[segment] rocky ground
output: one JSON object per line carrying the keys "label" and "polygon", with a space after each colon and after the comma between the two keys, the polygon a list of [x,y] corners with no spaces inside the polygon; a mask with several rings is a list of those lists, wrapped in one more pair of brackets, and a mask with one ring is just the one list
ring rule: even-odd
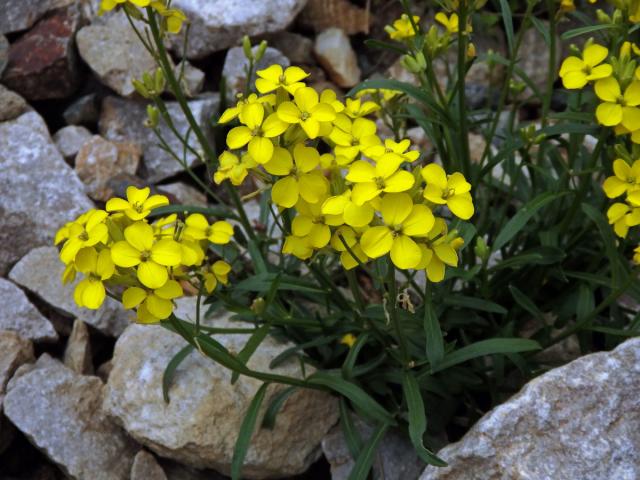
{"label": "rocky ground", "polygon": [[[51,244],[58,226],[113,195],[122,195],[127,184],[149,185],[180,203],[205,205],[208,199],[195,188],[178,164],[157,146],[154,135],[143,126],[145,108],[130,82],[154,66],[121,14],[96,17],[96,3],[88,0],[0,0],[0,335],[0,479],[162,480],[221,479],[229,472],[235,436],[244,412],[259,385],[247,378],[231,385],[229,372],[193,352],[176,372],[168,404],[162,397],[162,374],[167,363],[184,345],[181,339],[160,327],[131,325],[130,314],[110,298],[98,312],[79,309],[72,301],[73,285],[61,286],[59,279],[63,269]],[[445,448],[439,454],[451,464],[447,469],[423,468],[400,432],[389,432],[376,457],[374,478],[397,479],[636,479],[640,474],[640,340],[629,340],[613,352],[590,355],[536,378],[511,400],[485,415],[460,441]],[[341,93],[366,77],[385,74],[403,78],[394,56],[363,48],[366,36],[382,37],[382,27],[401,12],[396,1],[264,0],[247,9],[243,2],[227,0],[173,0],[192,21],[191,41],[185,62],[185,81],[194,115],[205,127],[220,108],[219,80],[225,77],[229,99],[246,84],[242,51],[236,46],[244,33],[270,42],[262,64],[299,65],[311,72],[311,84]],[[259,431],[247,456],[245,472],[248,478],[346,479],[352,461],[338,427],[336,399],[314,392],[301,391],[288,398],[273,429]],[[467,94],[474,105],[491,104],[492,86],[501,81],[481,63],[472,68]],[[289,345],[266,340],[251,360],[259,370]],[[477,34],[478,51],[505,50],[502,36]],[[524,53],[527,71],[544,83],[541,55]],[[194,300],[182,299],[179,305],[181,317],[194,316]],[[176,104],[169,102],[179,132],[188,128]],[[217,338],[230,348],[244,341],[239,335]],[[278,366],[287,375],[302,375],[296,363]],[[536,53],[536,31],[532,31],[525,47]],[[201,176],[207,174],[188,154],[186,159]],[[482,138],[473,135],[474,151],[482,151]],[[417,129],[409,129],[415,140],[427,148]],[[372,429],[362,422],[358,425],[365,437]],[[267,395],[272,398],[281,388],[274,385]],[[225,324],[227,318],[215,318],[213,324]],[[178,142],[166,131],[169,142]]]}

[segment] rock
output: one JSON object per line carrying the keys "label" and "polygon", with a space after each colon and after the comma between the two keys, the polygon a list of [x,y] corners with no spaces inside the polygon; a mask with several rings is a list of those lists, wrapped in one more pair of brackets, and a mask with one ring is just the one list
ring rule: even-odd
{"label": "rock", "polygon": [[104,382],[102,383],[107,383],[108,379],[109,376],[112,369],[112,364],[111,360],[109,360],[98,367],[96,371],[96,375]]}
{"label": "rock", "polygon": [[[183,171],[182,165],[158,146],[158,141],[153,131],[143,125],[147,117],[145,104],[125,100],[114,97],[106,97],[103,102],[99,126],[101,135],[111,141],[136,143],[142,147],[144,164],[146,168],[146,178],[149,182],[154,183]],[[210,138],[210,143],[213,144],[212,133],[209,124],[209,120],[219,107],[219,94],[213,94],[189,101],[189,105],[196,119]],[[188,123],[177,102],[166,102],[167,108],[177,130],[182,136],[186,135],[189,129]],[[177,155],[182,158],[184,148],[180,141],[162,121],[159,127],[160,133]],[[187,152],[186,158],[187,164],[191,166],[197,161],[197,157],[191,152]],[[192,132],[190,136],[190,143],[197,151],[200,147]]]}
{"label": "rock", "polygon": [[52,324],[30,302],[24,292],[10,281],[0,278],[0,304],[4,306],[0,310],[0,330],[12,331],[27,339],[37,342],[50,342],[58,340],[58,336]]}
{"label": "rock", "polygon": [[636,448],[640,441],[640,338],[627,341],[611,352],[594,353],[580,358],[562,367],[550,371],[529,382],[519,393],[481,418],[460,441],[442,449],[438,455],[450,464],[445,468],[427,467],[420,480],[486,480],[514,478],[542,480],[565,479],[595,480],[608,479],[634,479],[640,477],[640,451]]}
{"label": "rock", "polygon": [[27,29],[48,12],[54,9],[64,7],[73,3],[75,0],[22,0],[18,1],[12,0],[0,0],[0,9],[3,13],[0,17],[0,34],[4,34]]}
{"label": "rock", "polygon": [[[292,21],[305,4],[307,0],[252,0],[241,2],[233,0],[173,0],[172,6],[183,10],[191,24],[188,47],[186,53],[187,58],[202,58],[214,52],[222,50],[237,44],[244,35],[254,36],[285,29]],[[173,44],[175,52],[182,52],[184,33],[173,38]]]}
{"label": "rock", "polygon": [[67,476],[77,479],[108,480],[128,480],[135,453],[139,449],[132,440],[104,415],[100,409],[103,393],[103,383],[96,377],[79,375],[45,354],[39,358],[34,366],[20,369],[8,385],[4,405],[6,416],[32,443],[61,468]]}
{"label": "rock", "polygon": [[165,459],[160,459],[160,462],[168,480],[228,480],[228,477],[221,475],[213,470],[199,470]]}
{"label": "rock", "polygon": [[[225,79],[229,99],[234,100],[238,93],[244,93],[247,84],[246,71],[249,65],[249,61],[246,58],[242,47],[234,47],[228,50],[225,60],[222,75]],[[285,68],[290,66],[290,60],[275,48],[267,47],[262,58],[257,63],[249,83],[253,86],[256,78],[255,71],[264,69],[273,64],[278,64]],[[259,46],[255,46],[251,49],[254,53],[258,50]]]}
{"label": "rock", "polygon": [[9,43],[4,35],[0,34],[0,79],[3,72],[8,62],[9,48]]}
{"label": "rock", "polygon": [[[518,65],[531,80],[537,88],[543,92],[546,91],[546,83],[549,70],[550,54],[550,50],[539,30],[532,27],[527,30],[523,35],[521,47],[518,53],[519,62]],[[553,73],[557,72],[563,58],[561,55],[562,46],[563,42],[557,36],[556,47],[556,64],[552,69]],[[522,95],[525,99],[533,95],[533,90],[527,86]],[[540,98],[534,98],[532,103],[540,103]],[[548,30],[548,22],[544,21],[542,23]]]}
{"label": "rock", "polygon": [[73,300],[73,290],[80,279],[80,275],[74,282],[64,285],[60,280],[64,267],[58,257],[58,250],[54,247],[40,247],[32,250],[17,263],[9,273],[10,279],[41,297],[44,301],[61,313],[70,317],[79,319],[96,328],[106,335],[113,336],[118,336],[129,323],[130,313],[124,310],[119,302],[107,296],[101,308],[96,311],[78,307]]}
{"label": "rock", "polygon": [[84,193],[84,187],[71,168],[67,165],[50,138],[45,123],[36,112],[28,112],[11,121],[0,124],[0,245],[4,246],[0,252],[0,275],[4,274],[10,265],[36,246],[52,244],[55,233],[62,225],[94,206]]}
{"label": "rock", "polygon": [[138,144],[127,142],[111,142],[98,135],[93,135],[80,149],[75,160],[75,170],[81,180],[85,185],[85,191],[91,198],[105,202],[113,196],[114,192],[109,186],[110,180],[120,174],[134,175],[138,168],[142,151]]}
{"label": "rock", "polygon": [[268,42],[269,46],[280,51],[293,65],[303,65],[313,63],[313,41],[308,37],[295,33],[284,30],[276,33],[264,35],[264,39]]}
{"label": "rock", "polygon": [[[373,464],[373,479],[378,480],[417,480],[425,465],[420,460],[410,442],[404,434],[395,430],[389,430],[378,446]],[[348,449],[341,427],[336,425],[322,440],[322,447],[324,455],[331,466],[331,480],[347,480],[355,463]],[[356,428],[364,442],[375,432],[372,427],[359,419],[355,419]]]}
{"label": "rock", "polygon": [[[118,341],[114,350],[113,367],[107,386],[104,408],[138,441],[157,454],[197,468],[212,468],[228,475],[237,433],[246,409],[262,382],[242,376],[235,385],[230,384],[231,372],[195,352],[191,353],[178,368],[169,392],[171,401],[165,405],[162,395],[162,379],[166,364],[186,345],[180,337],[159,326],[130,325]],[[280,412],[273,430],[262,429],[254,435],[243,469],[243,478],[267,478],[289,476],[303,472],[319,457],[319,442],[337,419],[336,401],[331,397],[317,391],[298,390],[287,399]],[[270,361],[289,346],[267,337],[249,361],[249,367],[265,371]],[[239,352],[247,339],[246,335],[217,335],[215,339],[232,351]],[[182,318],[193,318],[194,302],[192,298],[180,300],[176,314]],[[300,365],[292,361],[274,369],[279,374],[301,377]],[[267,392],[264,402],[264,409],[284,386],[272,384]],[[229,325],[228,316],[215,321],[216,326]]]}
{"label": "rock", "polygon": [[65,98],[72,94],[76,88],[78,80],[77,69],[77,60],[74,45],[74,35],[81,21],[79,10],[74,6],[54,12],[38,22],[36,26],[22,36],[12,44],[9,50],[9,62],[2,78],[4,84],[29,100],[40,100]]}
{"label": "rock", "polygon": [[134,459],[131,471],[130,480],[167,480],[167,477],[164,471],[152,454],[144,450],[140,450],[136,455]]}
{"label": "rock", "polygon": [[369,33],[370,13],[368,8],[361,8],[355,5],[349,0],[309,0],[299,17],[298,23],[305,27],[313,29],[316,33],[332,27],[344,30],[349,36],[358,33]]}
{"label": "rock", "polygon": [[0,84],[0,122],[2,122],[14,119],[29,109],[28,105],[24,98]]}
{"label": "rock", "polygon": [[72,125],[88,125],[97,124],[99,116],[97,105],[96,95],[92,93],[81,97],[80,97],[67,107],[63,113],[63,116],[67,124]]}
{"label": "rock", "polygon": [[[176,78],[179,78],[182,73],[182,85],[184,90],[188,97],[192,97],[200,93],[204,85],[205,75],[203,71],[191,65],[187,60],[179,63],[175,68],[175,72]],[[165,89],[170,93],[168,87]]]}
{"label": "rock", "polygon": [[360,80],[361,72],[358,66],[356,55],[352,48],[348,37],[343,30],[336,28],[329,28],[317,36],[314,45],[314,52],[319,62],[331,78],[338,86],[347,88],[356,85]]}
{"label": "rock", "polygon": [[141,78],[144,72],[155,71],[156,67],[155,61],[140,41],[122,11],[102,19],[102,23],[94,23],[79,30],[76,39],[80,56],[103,83],[125,97],[132,96],[136,91],[130,81]]}
{"label": "rock", "polygon": [[484,151],[486,148],[486,142],[483,135],[472,133],[468,133],[469,146],[470,158],[472,162],[476,164],[480,164]]}
{"label": "rock", "polygon": [[86,127],[71,125],[62,128],[55,133],[52,138],[58,149],[64,158],[68,161],[73,160],[85,143],[91,139],[92,134]]}
{"label": "rock", "polygon": [[88,375],[93,374],[93,368],[89,332],[87,326],[82,320],[76,319],[74,322],[72,331],[70,337],[68,338],[63,360],[64,365],[79,374]]}
{"label": "rock", "polygon": [[160,185],[159,188],[162,192],[165,192],[175,199],[172,203],[186,205],[207,206],[207,198],[205,194],[198,190],[182,182],[176,182],[171,184]]}

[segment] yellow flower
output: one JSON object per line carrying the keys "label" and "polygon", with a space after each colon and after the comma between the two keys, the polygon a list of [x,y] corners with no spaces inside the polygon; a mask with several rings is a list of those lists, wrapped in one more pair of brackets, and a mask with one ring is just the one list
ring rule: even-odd
{"label": "yellow flower", "polygon": [[[455,34],[459,32],[459,18],[457,13],[452,13],[449,17],[443,12],[438,12],[435,16],[435,20],[444,26],[447,31],[451,34]],[[472,26],[469,24],[466,29],[467,32],[472,32]]]}
{"label": "yellow flower", "polygon": [[458,172],[451,175],[447,176],[443,168],[436,164],[432,163],[422,169],[421,174],[427,184],[424,191],[424,198],[433,203],[441,205],[446,204],[453,214],[464,220],[468,220],[474,213],[474,208],[470,193],[471,185],[467,182],[462,174]]}
{"label": "yellow flower", "polygon": [[614,226],[614,231],[619,237],[624,238],[627,236],[629,228],[640,224],[640,203],[636,202],[636,204],[632,206],[622,203],[615,203],[607,210],[607,216],[609,223]]}
{"label": "yellow flower", "polygon": [[187,19],[184,13],[178,9],[168,9],[162,1],[154,1],[149,5],[160,14],[165,19],[166,28],[169,33],[176,34],[180,32],[182,25]]}
{"label": "yellow flower", "polygon": [[154,237],[153,228],[145,222],[139,221],[127,227],[124,231],[125,240],[116,242],[111,249],[111,254],[113,261],[117,266],[126,268],[137,267],[137,277],[144,286],[153,289],[159,288],[165,284],[169,277],[166,267],[174,267],[179,265],[181,261],[181,246],[174,240],[165,238],[158,240]]}
{"label": "yellow flower", "polygon": [[633,262],[637,264],[640,264],[640,246],[634,249]]}
{"label": "yellow flower", "polygon": [[228,283],[228,275],[231,271],[231,267],[226,261],[218,260],[211,266],[209,271],[204,274],[205,284],[205,288],[209,294],[214,291],[218,283],[225,285]]}
{"label": "yellow flower", "polygon": [[103,281],[112,277],[115,271],[115,267],[108,249],[104,249],[99,254],[93,247],[85,247],[78,252],[75,262],[75,268],[80,272],[84,274],[85,278],[79,282],[74,291],[74,300],[78,306],[93,309],[98,309],[104,301],[106,292]]}
{"label": "yellow flower", "polygon": [[169,204],[168,198],[163,195],[155,195],[149,196],[150,192],[150,187],[139,189],[134,186],[129,186],[126,191],[127,200],[116,198],[109,199],[106,204],[106,210],[109,212],[122,212],[130,219],[136,221],[141,220],[149,215],[152,209]]}
{"label": "yellow flower", "polygon": [[242,118],[242,113],[245,106],[256,103],[259,103],[264,105],[275,106],[276,102],[276,97],[272,94],[258,97],[255,93],[251,93],[248,97],[237,102],[236,106],[228,108],[222,114],[218,121],[221,124],[227,123],[238,117]]}
{"label": "yellow flower", "polygon": [[184,231],[184,235],[195,240],[207,240],[212,243],[221,245],[229,243],[230,239],[233,234],[233,228],[231,224],[225,221],[217,221],[211,225],[202,214],[196,213],[188,216],[185,220],[186,227]]}
{"label": "yellow flower", "polygon": [[321,210],[323,214],[328,215],[338,216],[342,218],[343,222],[352,227],[363,227],[369,224],[372,220],[374,216],[374,209],[368,202],[358,206],[352,199],[352,194],[351,190],[346,190],[343,194],[330,197],[325,200],[322,205]]}
{"label": "yellow flower", "polygon": [[401,162],[390,158],[384,158],[375,164],[375,166],[364,160],[359,160],[351,164],[345,179],[355,184],[352,191],[351,198],[357,205],[362,205],[366,202],[378,197],[382,192],[393,193],[408,191],[415,184],[415,178],[410,172],[399,169]]}
{"label": "yellow flower", "polygon": [[271,161],[264,165],[265,170],[272,175],[283,176],[272,186],[271,197],[273,202],[277,205],[287,208],[293,207],[298,201],[299,197],[310,203],[317,203],[324,196],[328,189],[327,181],[320,171],[314,171],[320,162],[320,155],[314,147],[307,147],[300,143],[294,147],[293,158],[289,151],[281,147],[277,147]]}
{"label": "yellow flower", "polygon": [[122,304],[125,309],[132,309],[137,307],[137,317],[139,322],[147,324],[152,323],[156,323],[169,317],[173,311],[174,307],[172,300],[183,295],[183,290],[180,284],[174,280],[168,280],[165,284],[158,288],[148,290],[138,287],[129,287],[123,292],[122,299]]}
{"label": "yellow flower", "polygon": [[265,120],[265,111],[263,105],[259,103],[247,104],[243,109],[240,120],[244,125],[231,129],[227,135],[227,144],[230,149],[238,149],[243,147],[248,144],[248,152],[252,159],[258,163],[263,164],[269,161],[273,155],[274,147],[271,139],[280,135],[287,129],[288,124],[280,120],[275,113],[270,114]]}
{"label": "yellow flower", "polygon": [[616,126],[620,124],[630,131],[640,129],[640,109],[636,108],[640,103],[640,81],[634,80],[625,90],[623,95],[619,82],[613,77],[598,80],[595,85],[595,92],[598,98],[604,102],[599,104],[596,110],[596,117],[601,124],[607,126]]}
{"label": "yellow flower", "polygon": [[258,164],[253,160],[249,154],[244,154],[240,160],[237,156],[228,151],[224,151],[219,158],[219,166],[213,177],[215,183],[218,184],[222,183],[225,179],[229,179],[233,185],[241,185],[247,175],[249,170],[256,167]]}
{"label": "yellow flower", "polygon": [[360,264],[363,264],[369,261],[369,257],[364,252],[360,244],[359,245],[357,234],[353,228],[346,226],[341,226],[333,233],[331,240],[331,245],[336,251],[340,252],[340,262],[347,271],[354,268]]}
{"label": "yellow flower", "polygon": [[331,233],[330,226],[336,226],[342,224],[341,218],[329,215],[323,215],[321,208],[321,203],[310,204],[304,201],[299,201],[296,205],[298,214],[292,221],[291,229],[293,236],[306,239],[308,244],[315,249],[320,249],[327,245],[331,238]]}
{"label": "yellow flower", "polygon": [[101,0],[100,7],[100,12],[105,11],[109,11],[113,10],[116,6],[121,5],[126,3],[130,3],[135,6],[141,8],[149,6],[152,0]]}
{"label": "yellow flower", "polygon": [[59,242],[62,237],[66,236],[67,240],[63,246],[60,255],[61,261],[66,264],[72,263],[80,249],[97,245],[98,243],[106,244],[108,240],[108,227],[104,222],[108,215],[106,211],[93,209],[88,212],[67,226],[63,227],[63,230],[58,232],[57,239]]}
{"label": "yellow flower", "polygon": [[608,49],[598,44],[592,44],[585,48],[581,58],[575,56],[571,56],[565,59],[561,66],[559,74],[562,79],[564,87],[568,89],[582,89],[588,82],[606,78],[612,74],[612,66],[608,64],[599,65],[607,58],[608,53]]}
{"label": "yellow flower", "polygon": [[[386,26],[385,30],[389,35],[391,39],[396,40],[400,40],[414,37],[416,33],[411,22],[407,14],[402,14],[400,18],[394,21],[392,26]],[[417,26],[419,23],[420,17],[416,16],[412,16],[414,22]]]}
{"label": "yellow flower", "polygon": [[419,246],[422,253],[422,257],[415,269],[424,269],[429,281],[434,282],[441,282],[444,278],[446,265],[454,267],[458,265],[458,257],[456,249],[462,246],[461,239],[457,238],[449,239],[447,233],[447,227],[445,222],[442,218],[437,218],[434,223],[432,228],[427,237],[428,244],[420,243]]}
{"label": "yellow flower", "polygon": [[354,345],[357,339],[357,337],[351,333],[347,333],[349,334],[346,334],[341,338],[340,343],[345,345],[350,348]]}
{"label": "yellow flower", "polygon": [[623,194],[640,189],[640,160],[636,160],[631,166],[625,161],[622,159],[616,159],[613,164],[614,176],[608,177],[603,184],[603,189],[608,198],[615,198]]}
{"label": "yellow flower", "polygon": [[311,245],[308,237],[298,237],[294,235],[288,235],[285,240],[282,250],[283,253],[293,255],[301,260],[305,260],[311,257],[315,249]]}
{"label": "yellow flower", "polygon": [[344,112],[350,117],[354,119],[368,115],[380,109],[380,105],[372,101],[367,101],[363,102],[360,98],[353,99],[347,98],[346,101],[346,108],[344,108]]}
{"label": "yellow flower", "polygon": [[329,136],[330,140],[336,144],[334,149],[336,156],[343,156],[351,160],[355,159],[359,153],[369,147],[381,144],[381,141],[376,134],[376,126],[374,122],[368,119],[362,118],[358,118],[353,121],[346,115],[338,114],[334,121],[334,127]]}
{"label": "yellow flower", "polygon": [[408,269],[416,267],[420,263],[422,256],[422,251],[412,237],[426,236],[433,227],[435,219],[430,209],[424,205],[414,205],[410,196],[406,193],[386,194],[380,204],[380,211],[385,225],[372,227],[365,231],[362,235],[360,242],[362,249],[366,255],[372,258],[378,258],[390,252],[392,262],[400,269]]}
{"label": "yellow flower", "polygon": [[563,12],[571,12],[575,11],[576,8],[573,0],[560,0],[560,11]]}
{"label": "yellow flower", "polygon": [[321,122],[330,122],[334,120],[336,116],[335,109],[329,104],[320,102],[318,94],[313,88],[307,87],[303,87],[296,90],[294,97],[294,102],[288,101],[284,102],[278,106],[277,111],[278,118],[282,121],[291,124],[299,124],[310,139],[314,139],[319,135],[320,131]]}
{"label": "yellow flower", "polygon": [[283,88],[292,95],[300,88],[305,86],[304,82],[300,82],[309,76],[309,73],[304,72],[301,68],[295,66],[287,67],[284,71],[281,65],[274,64],[265,69],[256,72],[258,77],[255,82],[256,88],[262,94],[274,91],[279,87]]}
{"label": "yellow flower", "polygon": [[402,161],[413,162],[419,158],[420,152],[416,150],[408,150],[411,145],[410,139],[404,139],[399,142],[396,142],[391,139],[385,139],[384,145],[381,144],[372,146],[365,149],[363,153],[374,160],[377,161],[385,155],[390,154],[394,154],[400,157]]}

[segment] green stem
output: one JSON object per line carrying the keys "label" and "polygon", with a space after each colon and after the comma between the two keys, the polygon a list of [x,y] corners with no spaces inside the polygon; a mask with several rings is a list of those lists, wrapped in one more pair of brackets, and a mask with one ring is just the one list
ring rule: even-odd
{"label": "green stem", "polygon": [[395,273],[395,266],[389,257],[388,263],[387,282],[387,307],[389,310],[390,319],[396,334],[403,362],[403,367],[408,367],[410,359],[406,340],[403,334],[399,319],[397,313],[397,297]]}
{"label": "green stem", "polygon": [[461,162],[463,173],[466,178],[469,178],[471,168],[468,135],[468,124],[466,106],[465,77],[466,75],[466,59],[468,44],[468,37],[467,26],[468,14],[466,2],[460,2],[458,37],[458,63],[457,67],[458,77],[458,108],[460,145],[462,157]]}

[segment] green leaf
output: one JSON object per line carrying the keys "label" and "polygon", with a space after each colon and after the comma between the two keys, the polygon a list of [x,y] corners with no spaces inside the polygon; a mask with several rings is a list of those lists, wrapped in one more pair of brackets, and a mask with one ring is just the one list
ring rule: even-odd
{"label": "green leaf", "polygon": [[265,412],[262,423],[262,428],[268,429],[270,430],[274,428],[277,416],[277,415],[288,398],[298,387],[290,386],[278,392],[271,401]]}
{"label": "green leaf", "polygon": [[269,383],[263,383],[256,393],[247,411],[240,427],[239,433],[235,445],[232,459],[231,470],[231,474],[232,480],[241,480],[241,471],[247,451],[250,445],[250,442],[254,432],[260,408],[265,396]]}
{"label": "green leaf", "polygon": [[193,345],[186,345],[171,359],[167,365],[163,374],[162,387],[163,398],[166,404],[170,403],[169,390],[177,369],[179,366],[194,349]]}
{"label": "green leaf", "polygon": [[542,319],[543,315],[542,313],[531,299],[519,289],[513,285],[509,285],[509,289],[512,296],[518,305],[530,314],[531,314],[534,319]]}
{"label": "green leaf", "polygon": [[394,52],[402,54],[407,54],[407,49],[401,44],[394,44],[374,39],[368,39],[363,42],[367,47],[393,51]]}
{"label": "green leaf", "polygon": [[350,348],[342,367],[343,376],[346,378],[353,378],[353,370],[357,360],[360,351],[366,344],[369,338],[369,334],[365,332],[365,333],[358,335],[358,336],[355,342]]}
{"label": "green leaf", "polygon": [[378,445],[383,438],[389,426],[387,423],[383,423],[378,426],[369,439],[358,457],[352,470],[347,480],[367,480]]}
{"label": "green leaf", "polygon": [[438,372],[472,359],[488,355],[512,353],[517,353],[541,349],[539,343],[533,340],[516,338],[494,338],[488,340],[480,341],[461,348],[450,353],[445,356],[442,362],[431,369],[432,373]]}
{"label": "green leaf", "polygon": [[388,411],[369,395],[360,387],[355,384],[328,372],[324,372],[320,371],[313,374],[307,380],[309,383],[326,387],[346,397],[357,406],[366,414],[370,416],[375,421],[395,424],[393,417]]}
{"label": "green leaf", "polygon": [[532,15],[529,18],[533,24],[536,29],[540,32],[544,39],[546,45],[550,47],[551,39],[549,31],[548,25],[541,21],[536,16]]}
{"label": "green leaf", "polygon": [[567,194],[569,192],[557,193],[547,192],[540,195],[525,205],[510,219],[497,236],[491,247],[494,252],[500,249],[515,236],[540,209],[549,203]]}
{"label": "green leaf", "polygon": [[410,439],[414,447],[420,458],[428,464],[444,467],[448,465],[432,452],[425,448],[423,441],[424,434],[427,428],[427,422],[424,404],[417,380],[410,372],[405,372],[403,378],[402,387],[408,410],[409,433]]}
{"label": "green leaf", "polygon": [[304,281],[299,278],[288,275],[283,275],[280,273],[265,273],[254,275],[236,284],[234,289],[238,291],[269,292],[276,278],[281,277],[278,286],[279,290],[305,292],[322,294],[326,292],[315,285]]}
{"label": "green leaf", "polygon": [[569,30],[565,32],[561,35],[561,40],[568,40],[582,35],[594,33],[595,32],[618,27],[616,25],[608,24],[599,24],[597,25],[591,25],[577,28]]}
{"label": "green leaf", "polygon": [[[269,333],[271,326],[268,324],[264,324],[255,330],[242,349],[236,356],[239,361],[246,365],[253,354]],[[231,383],[235,384],[239,378],[240,372],[234,371],[231,378]]]}
{"label": "green leaf", "polygon": [[426,355],[431,365],[438,364],[442,359],[444,355],[444,345],[442,333],[438,318],[431,302],[430,301],[425,303],[425,308],[423,324],[426,340]]}
{"label": "green leaf", "polygon": [[582,203],[581,207],[584,213],[595,223],[604,244],[605,253],[609,261],[613,279],[612,282],[615,287],[619,287],[625,275],[619,260],[619,256],[617,251],[616,240],[613,230],[604,217],[603,213],[586,203]]}
{"label": "green leaf", "polygon": [[500,0],[500,8],[502,13],[502,17],[505,29],[507,40],[509,54],[512,55],[514,51],[514,32],[512,14],[511,9],[507,0]]}
{"label": "green leaf", "polygon": [[499,304],[486,300],[474,297],[459,295],[446,295],[443,300],[444,304],[452,306],[468,308],[483,311],[500,314],[506,314],[507,310]]}
{"label": "green leaf", "polygon": [[255,240],[249,240],[247,245],[248,251],[254,266],[256,274],[264,274],[268,273],[268,268],[261,251],[258,247]]}
{"label": "green leaf", "polygon": [[340,423],[345,440],[350,453],[353,458],[357,458],[359,455],[362,448],[362,440],[358,431],[354,423],[349,409],[347,400],[343,397],[340,397],[339,401]]}
{"label": "green leaf", "polygon": [[584,319],[595,310],[595,302],[592,290],[587,284],[583,283],[579,285],[576,308],[576,320],[579,322]]}

